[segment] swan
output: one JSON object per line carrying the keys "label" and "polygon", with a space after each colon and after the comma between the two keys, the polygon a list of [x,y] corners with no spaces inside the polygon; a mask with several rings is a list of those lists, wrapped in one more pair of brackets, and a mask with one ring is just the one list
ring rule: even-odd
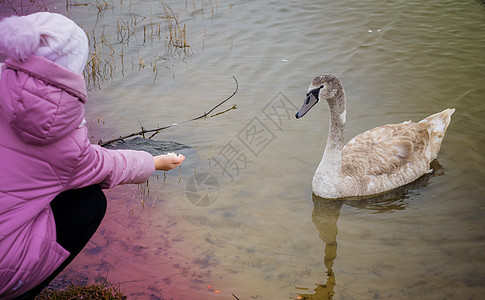
{"label": "swan", "polygon": [[406,121],[399,124],[390,124],[377,127],[359,134],[353,138],[344,146],[344,140],[346,120],[346,96],[341,81],[334,75],[327,74],[315,77],[309,87],[303,104],[296,114],[297,119],[303,117],[319,100],[326,99],[330,112],[330,123],[326,146],[320,163],[314,175],[312,182],[312,189],[314,194],[322,198],[334,199],[347,198],[365,198],[384,193],[391,190],[414,181],[423,175],[432,172],[430,164],[437,156],[445,133],[455,109],[446,109],[439,113],[434,114],[418,122]]}

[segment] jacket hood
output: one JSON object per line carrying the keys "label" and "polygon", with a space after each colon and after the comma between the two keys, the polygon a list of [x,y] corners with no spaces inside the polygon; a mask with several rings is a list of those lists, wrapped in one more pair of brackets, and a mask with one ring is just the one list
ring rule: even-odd
{"label": "jacket hood", "polygon": [[52,143],[68,135],[80,125],[84,116],[84,108],[82,104],[86,102],[87,94],[83,76],[60,66],[51,61],[39,56],[33,55],[23,63],[12,59],[7,59],[0,80],[0,112],[8,121],[10,125],[22,140],[30,144],[43,145]]}

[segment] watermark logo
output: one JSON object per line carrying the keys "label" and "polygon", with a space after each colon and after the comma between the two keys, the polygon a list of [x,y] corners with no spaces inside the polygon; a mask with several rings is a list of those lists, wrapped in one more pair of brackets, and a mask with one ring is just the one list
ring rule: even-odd
{"label": "watermark logo", "polygon": [[205,172],[196,174],[187,181],[186,186],[186,197],[193,205],[201,207],[206,207],[211,205],[215,202],[219,195],[220,191],[220,187],[217,178],[210,173]]}
{"label": "watermark logo", "polygon": [[249,149],[252,154],[257,157],[276,137],[276,136],[259,118],[255,117],[238,133],[237,137],[246,148]]}
{"label": "watermark logo", "polygon": [[193,204],[197,206],[204,207],[212,205],[218,198],[220,191],[220,187],[216,176],[223,176],[234,182],[267,147],[278,137],[278,133],[283,132],[285,123],[292,118],[298,109],[284,94],[280,92],[272,99],[268,103],[262,110],[262,116],[256,116],[247,123],[237,134],[235,138],[228,141],[210,160],[213,164],[212,172],[207,172],[194,175],[186,184],[186,195],[188,200]]}

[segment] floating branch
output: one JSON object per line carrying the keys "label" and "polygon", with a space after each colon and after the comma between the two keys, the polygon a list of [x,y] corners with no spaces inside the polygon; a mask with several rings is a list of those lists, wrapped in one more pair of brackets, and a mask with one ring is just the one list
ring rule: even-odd
{"label": "floating branch", "polygon": [[177,126],[207,117],[211,117],[219,115],[233,109],[237,108],[235,104],[230,108],[222,112],[217,113],[213,115],[210,115],[213,111],[219,107],[230,99],[237,93],[238,89],[238,83],[237,79],[233,75],[236,85],[236,87],[233,93],[228,97],[219,103],[207,112],[197,117],[178,123],[176,123],[158,128],[146,130],[142,126],[142,130],[138,132],[132,133],[128,135],[106,141],[99,140],[98,145],[103,146],[103,147],[116,141],[124,140],[125,139],[136,136],[142,136],[144,137],[146,133],[154,133],[148,138],[150,139],[161,131],[169,128]]}

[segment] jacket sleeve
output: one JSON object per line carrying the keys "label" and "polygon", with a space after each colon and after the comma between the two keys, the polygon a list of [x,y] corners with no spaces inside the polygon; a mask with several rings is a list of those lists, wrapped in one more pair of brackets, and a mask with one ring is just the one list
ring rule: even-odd
{"label": "jacket sleeve", "polygon": [[141,183],[147,180],[155,170],[154,160],[152,155],[144,151],[124,150],[111,150],[103,148],[97,145],[89,145],[86,147],[81,147],[81,153],[76,163],[69,182],[67,188],[70,189],[78,188],[95,184],[101,184],[101,188],[110,188],[118,184],[137,183]]}

